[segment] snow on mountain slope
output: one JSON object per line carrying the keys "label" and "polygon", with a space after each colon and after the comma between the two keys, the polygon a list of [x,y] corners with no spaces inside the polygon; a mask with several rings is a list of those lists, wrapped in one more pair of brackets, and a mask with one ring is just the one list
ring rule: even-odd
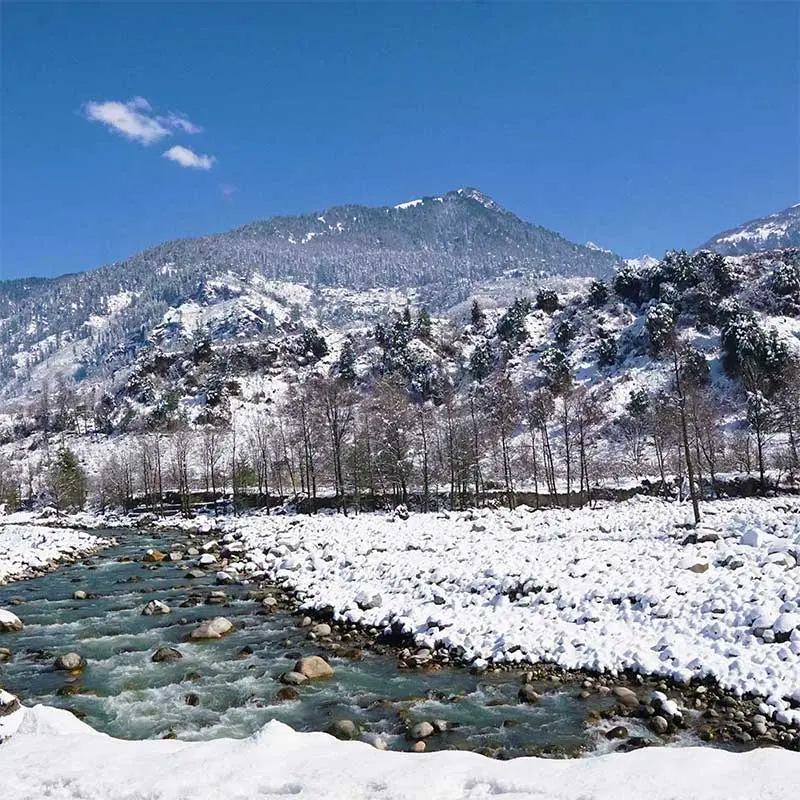
{"label": "snow on mountain slope", "polygon": [[767,216],[749,221],[714,236],[697,250],[707,249],[726,255],[739,255],[775,249],[800,246],[800,204],[796,204],[788,208]]}

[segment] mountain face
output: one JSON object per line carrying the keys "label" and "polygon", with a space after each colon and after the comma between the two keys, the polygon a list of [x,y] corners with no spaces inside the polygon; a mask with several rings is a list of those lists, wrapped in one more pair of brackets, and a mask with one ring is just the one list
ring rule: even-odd
{"label": "mountain face", "polygon": [[716,235],[703,244],[698,250],[710,250],[725,255],[733,256],[784,248],[800,246],[800,203],[768,216],[756,219]]}
{"label": "mountain face", "polygon": [[209,317],[208,308],[215,307],[216,336],[247,336],[273,333],[282,325],[302,323],[303,309],[317,305],[323,323],[336,328],[345,323],[372,322],[393,291],[438,313],[466,299],[483,283],[502,284],[507,293],[518,283],[549,276],[608,277],[622,261],[612,253],[574,244],[551,231],[521,220],[476,189],[460,189],[438,197],[427,197],[391,207],[339,206],[320,213],[258,221],[222,234],[166,242],[123,261],[91,271],[52,279],[28,279],[0,282],[0,397],[16,396],[46,362],[50,373],[79,381],[102,368],[108,371],[128,362],[156,330],[162,338],[178,329],[184,337]]}

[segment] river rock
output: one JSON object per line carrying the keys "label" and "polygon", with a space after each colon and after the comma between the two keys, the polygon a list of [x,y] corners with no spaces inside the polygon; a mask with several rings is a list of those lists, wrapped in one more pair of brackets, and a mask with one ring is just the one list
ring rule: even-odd
{"label": "river rock", "polygon": [[17,632],[23,630],[24,625],[20,619],[13,613],[5,609],[0,609],[0,632]]}
{"label": "river rock", "polygon": [[206,552],[202,554],[197,562],[202,566],[210,566],[216,563],[217,561],[216,557],[211,553]]}
{"label": "river rock", "polygon": [[649,724],[652,731],[660,735],[666,734],[669,728],[669,724],[663,716],[657,715],[650,719]]}
{"label": "river rock", "polygon": [[170,613],[170,607],[161,601],[157,600],[150,600],[145,606],[142,611],[142,615],[149,616],[158,615],[162,615]]}
{"label": "river rock", "polygon": [[176,562],[182,560],[183,556],[183,552],[173,551],[170,552],[168,557],[170,562]]}
{"label": "river rock", "polygon": [[12,651],[7,648],[0,648],[0,664],[5,663],[11,660],[12,656]]}
{"label": "river rock", "polygon": [[621,686],[617,686],[613,688],[613,693],[619,703],[622,705],[630,707],[634,707],[639,705],[639,701],[638,697],[634,691],[626,687]]}
{"label": "river rock", "polygon": [[200,697],[195,693],[187,693],[184,698],[186,704],[190,706],[198,706],[200,702]]}
{"label": "river rock", "polygon": [[72,672],[82,670],[85,665],[85,660],[78,653],[70,652],[65,654],[58,656],[54,662],[54,666],[56,670],[68,671]]}
{"label": "river rock", "polygon": [[88,596],[87,592],[83,590],[78,590],[73,593],[73,600],[86,600]]}
{"label": "river rock", "polygon": [[199,555],[199,551],[197,548],[193,547],[189,547],[186,551],[187,556],[195,557]]}
{"label": "river rock", "polygon": [[426,721],[417,723],[411,727],[408,733],[409,738],[413,740],[422,740],[434,734],[435,728],[430,722]]}
{"label": "river rock", "polygon": [[615,726],[606,732],[605,735],[606,739],[610,740],[619,739],[624,739],[628,738],[628,730],[623,726]]}
{"label": "river rock", "polygon": [[304,674],[295,670],[284,673],[280,678],[280,682],[290,686],[301,685],[308,681],[308,677]]}
{"label": "river rock", "polygon": [[190,635],[191,639],[219,639],[233,629],[233,624],[227,619],[223,617],[218,617],[205,621],[192,631]]}
{"label": "river rock", "polygon": [[425,752],[426,748],[426,743],[421,740],[415,742],[411,748],[412,752],[420,753]]}
{"label": "river rock", "polygon": [[518,697],[521,702],[528,703],[537,703],[540,699],[540,695],[534,689],[532,685],[526,683],[521,686],[518,693]]}
{"label": "river rock", "polygon": [[186,578],[191,579],[201,579],[206,577],[205,573],[200,570],[194,569],[186,572]]}
{"label": "river rock", "polygon": [[314,655],[301,658],[295,665],[294,671],[302,674],[310,680],[329,677],[334,675],[334,670],[324,659],[319,656]]}
{"label": "river rock", "polygon": [[326,623],[319,623],[310,628],[310,633],[312,633],[316,636],[328,636],[331,634],[332,630],[330,625]]}
{"label": "river rock", "polygon": [[278,602],[275,597],[271,596],[266,596],[261,601],[262,606],[268,609],[274,609],[278,606]]}
{"label": "river rock", "polygon": [[211,605],[218,605],[225,604],[228,600],[227,596],[225,592],[220,590],[213,590],[207,595],[205,599],[205,603]]}
{"label": "river rock", "polygon": [[155,563],[163,561],[166,557],[166,554],[156,549],[148,549],[143,557],[142,561],[149,563]]}
{"label": "river rock", "polygon": [[183,658],[182,654],[176,648],[166,647],[161,647],[156,650],[150,660],[157,663],[162,662],[172,662]]}
{"label": "river rock", "polygon": [[299,698],[299,692],[290,686],[283,686],[276,694],[276,699],[281,702],[294,700]]}
{"label": "river rock", "polygon": [[351,740],[357,738],[358,734],[358,728],[352,720],[346,719],[334,721],[327,729],[328,733],[342,740]]}

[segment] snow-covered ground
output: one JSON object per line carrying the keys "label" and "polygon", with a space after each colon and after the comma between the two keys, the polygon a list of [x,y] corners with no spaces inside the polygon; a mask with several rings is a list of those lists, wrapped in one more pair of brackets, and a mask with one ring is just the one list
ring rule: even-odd
{"label": "snow-covered ground", "polygon": [[92,552],[111,544],[110,540],[74,528],[48,527],[29,523],[30,515],[22,514],[16,515],[0,516],[0,584],[30,576],[56,565],[77,560]]}
{"label": "snow-covered ground", "polygon": [[339,741],[324,733],[298,733],[278,722],[271,722],[255,735],[243,740],[220,739],[204,742],[157,740],[131,742],[97,733],[66,711],[39,706],[17,712],[18,732],[0,748],[0,796],[22,800],[81,798],[85,800],[216,800],[221,797],[239,800],[293,797],[338,800],[383,800],[426,797],[438,800],[475,800],[497,796],[510,800],[708,800],[786,800],[800,783],[800,757],[788,751],[766,749],[740,754],[702,748],[651,748],[624,755],[615,754],[574,761],[523,758],[502,762],[471,753],[454,751],[425,754],[381,752],[364,743]]}
{"label": "snow-covered ground", "polygon": [[592,510],[518,511],[478,511],[446,515],[411,515],[407,520],[387,515],[292,517],[255,516],[228,522],[227,540],[242,536],[244,571],[267,576],[294,588],[307,609],[333,607],[335,618],[377,627],[398,626],[424,647],[458,649],[472,664],[550,661],[569,668],[661,674],[680,682],[710,675],[735,694],[754,693],[765,699],[762,712],[785,724],[800,724],[800,710],[790,707],[800,694],[800,501],[784,499],[722,501],[705,505],[705,520],[697,529],[687,526],[687,506],[646,498]]}

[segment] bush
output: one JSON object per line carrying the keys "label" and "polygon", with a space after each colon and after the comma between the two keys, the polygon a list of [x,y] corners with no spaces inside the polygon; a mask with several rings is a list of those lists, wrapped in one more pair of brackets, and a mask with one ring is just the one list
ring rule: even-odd
{"label": "bush", "polygon": [[609,296],[609,290],[607,284],[601,280],[594,280],[590,286],[588,294],[588,299],[591,306],[595,308],[599,308],[603,306],[607,303]]}
{"label": "bush", "polygon": [[553,290],[548,290],[542,289],[537,293],[536,302],[537,308],[546,312],[547,313],[554,313],[559,307],[559,299],[557,293]]}

